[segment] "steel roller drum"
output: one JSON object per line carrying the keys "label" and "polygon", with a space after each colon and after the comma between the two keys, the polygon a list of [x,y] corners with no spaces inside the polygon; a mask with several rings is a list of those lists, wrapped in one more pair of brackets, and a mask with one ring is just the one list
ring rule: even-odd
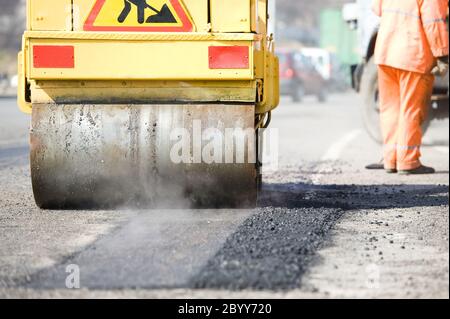
{"label": "steel roller drum", "polygon": [[[47,209],[94,208],[196,208],[255,207],[257,197],[256,164],[250,159],[256,155],[256,145],[250,137],[245,144],[245,162],[233,163],[224,162],[205,163],[203,155],[198,162],[198,147],[207,154],[220,154],[204,148],[209,140],[198,142],[194,131],[198,133],[198,124],[201,123],[201,132],[219,145],[220,135],[224,141],[227,129],[241,128],[245,130],[254,128],[254,105],[79,105],[33,104],[30,140],[31,175],[35,200],[39,207]],[[225,143],[222,153],[235,156],[238,149]],[[181,137],[188,131],[191,135],[189,143]],[[187,146],[177,153],[174,145],[182,145]],[[181,154],[186,160],[178,163]]]}

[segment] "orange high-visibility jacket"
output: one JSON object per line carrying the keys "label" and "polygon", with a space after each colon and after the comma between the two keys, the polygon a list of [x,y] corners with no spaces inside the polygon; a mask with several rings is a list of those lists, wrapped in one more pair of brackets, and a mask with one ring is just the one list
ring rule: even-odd
{"label": "orange high-visibility jacket", "polygon": [[445,56],[449,54],[449,37],[446,23],[446,19],[448,14],[448,0],[374,0],[373,5],[373,10],[381,19],[380,29],[378,35],[375,52],[375,63],[379,65],[385,65],[404,70],[421,73],[429,73],[435,65],[437,57]]}

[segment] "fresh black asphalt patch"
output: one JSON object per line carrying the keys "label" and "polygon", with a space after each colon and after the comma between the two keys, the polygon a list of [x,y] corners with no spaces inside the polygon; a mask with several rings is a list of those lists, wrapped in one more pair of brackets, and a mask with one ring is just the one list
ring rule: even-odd
{"label": "fresh black asphalt patch", "polygon": [[244,289],[267,289],[271,290],[286,289],[294,289],[300,287],[302,276],[305,272],[316,251],[326,239],[330,230],[343,213],[341,209],[320,208],[322,209],[304,208],[290,210],[268,207],[246,220],[232,236],[228,239],[223,247],[199,274],[191,280],[191,285],[196,288],[214,288],[235,290]]}

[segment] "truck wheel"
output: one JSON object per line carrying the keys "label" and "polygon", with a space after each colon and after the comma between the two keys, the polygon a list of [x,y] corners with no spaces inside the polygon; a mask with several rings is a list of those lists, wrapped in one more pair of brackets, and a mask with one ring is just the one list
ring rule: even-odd
{"label": "truck wheel", "polygon": [[292,98],[293,102],[299,103],[302,102],[303,98],[305,95],[305,91],[303,85],[300,83],[299,83],[294,90],[295,90],[292,95]]}
{"label": "truck wheel", "polygon": [[[362,115],[366,130],[372,139],[381,145],[383,142],[380,123],[379,97],[378,76],[378,70],[377,66],[374,62],[373,56],[365,66],[361,79],[360,92],[363,98]],[[429,127],[431,120],[429,116],[422,127],[424,134]]]}
{"label": "truck wheel", "polygon": [[317,99],[319,103],[325,103],[327,100],[327,93],[325,88],[322,88],[318,94],[317,95]]}

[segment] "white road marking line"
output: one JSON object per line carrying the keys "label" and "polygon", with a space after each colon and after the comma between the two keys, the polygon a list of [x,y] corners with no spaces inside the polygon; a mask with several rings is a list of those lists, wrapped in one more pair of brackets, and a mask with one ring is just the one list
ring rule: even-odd
{"label": "white road marking line", "polygon": [[362,132],[361,130],[355,130],[350,132],[345,135],[331,146],[324,155],[323,157],[322,155],[321,161],[329,161],[338,160],[340,157],[342,153],[352,141],[358,137]]}
{"label": "white road marking line", "polygon": [[353,130],[345,135],[334,143],[321,158],[321,162],[324,162],[317,167],[317,172],[311,178],[311,182],[314,184],[319,184],[325,173],[329,173],[333,171],[333,163],[331,162],[338,160],[341,156],[345,149],[361,134],[362,134],[362,130]]}

